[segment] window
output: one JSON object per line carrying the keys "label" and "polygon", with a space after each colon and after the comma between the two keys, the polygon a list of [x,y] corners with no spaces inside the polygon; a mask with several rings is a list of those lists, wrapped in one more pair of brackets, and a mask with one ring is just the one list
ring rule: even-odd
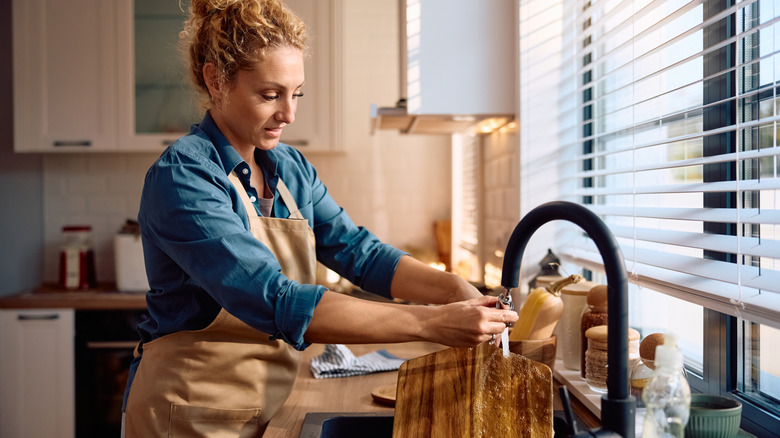
{"label": "window", "polygon": [[[649,1],[585,0],[520,0],[520,114],[521,208],[523,213],[546,201],[563,200],[585,204],[602,218],[619,241],[632,284],[630,295],[630,325],[645,333],[674,330],[685,353],[689,379],[696,391],[730,393],[744,401],[743,428],[761,436],[779,427],[777,346],[780,323],[780,211],[777,205],[780,182],[778,174],[780,103],[780,4],[764,0]],[[562,223],[548,231],[550,238],[530,241],[522,266],[533,268],[533,261],[542,258],[551,238],[570,273],[579,269],[602,270],[601,257],[588,237],[574,225]]]}

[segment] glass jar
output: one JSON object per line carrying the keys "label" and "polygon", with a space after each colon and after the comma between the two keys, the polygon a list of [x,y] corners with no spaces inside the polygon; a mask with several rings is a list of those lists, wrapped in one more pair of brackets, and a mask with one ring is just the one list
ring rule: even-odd
{"label": "glass jar", "polygon": [[588,346],[588,342],[585,334],[587,330],[593,327],[607,324],[607,316],[608,290],[606,285],[597,285],[589,289],[586,300],[587,305],[583,308],[580,320],[580,348],[579,352],[580,362],[579,366],[581,377],[585,379],[585,354]]}
{"label": "glass jar", "polygon": [[[644,408],[645,404],[642,398],[642,394],[645,387],[649,382],[655,372],[656,368],[654,358],[655,358],[656,348],[664,342],[664,335],[661,333],[653,333],[645,337],[640,344],[640,358],[631,369],[629,376],[629,381],[630,393],[636,398],[637,404],[637,408]],[[684,365],[680,371],[682,376],[686,377]]]}
{"label": "glass jar", "polygon": [[[603,393],[607,393],[608,366],[608,329],[607,325],[600,325],[588,329],[586,333],[587,341],[585,372],[585,380],[590,389],[596,392]],[[627,374],[631,371],[639,360],[639,340],[640,336],[637,330],[630,328],[628,330],[628,365]]]}
{"label": "glass jar", "polygon": [[650,380],[654,372],[654,367],[653,360],[639,358],[631,369],[629,376],[629,381],[630,393],[636,398],[637,408],[644,408],[645,406],[644,402],[642,399],[642,393],[644,388]]}
{"label": "glass jar", "polygon": [[62,244],[60,249],[59,268],[59,286],[66,290],[87,289],[96,286],[94,255],[92,244],[92,231],[90,226],[79,225],[77,226],[63,226],[62,231]]}

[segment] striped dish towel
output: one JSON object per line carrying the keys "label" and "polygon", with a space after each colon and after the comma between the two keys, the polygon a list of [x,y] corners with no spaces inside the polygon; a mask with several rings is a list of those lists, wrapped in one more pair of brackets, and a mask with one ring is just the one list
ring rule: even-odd
{"label": "striped dish towel", "polygon": [[331,378],[355,376],[379,372],[397,370],[406,359],[399,358],[389,353],[385,350],[380,350],[357,357],[343,344],[326,344],[324,352],[320,355],[312,359],[310,367],[312,373],[315,378]]}

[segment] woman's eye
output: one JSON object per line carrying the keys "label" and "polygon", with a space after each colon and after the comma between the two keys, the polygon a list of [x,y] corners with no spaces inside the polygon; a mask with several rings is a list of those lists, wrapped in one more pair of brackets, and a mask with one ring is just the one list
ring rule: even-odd
{"label": "woman's eye", "polygon": [[[278,94],[261,94],[262,98],[268,101],[278,100],[281,96]],[[304,96],[304,92],[300,92],[292,95],[293,98],[299,98]]]}

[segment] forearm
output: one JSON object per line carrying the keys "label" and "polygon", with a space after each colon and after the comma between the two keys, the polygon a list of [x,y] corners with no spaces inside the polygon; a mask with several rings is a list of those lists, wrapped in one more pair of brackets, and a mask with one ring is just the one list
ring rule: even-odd
{"label": "forearm", "polygon": [[465,280],[451,273],[435,269],[409,256],[403,256],[399,261],[391,285],[391,293],[392,297],[420,303],[443,304],[480,297],[482,294]]}
{"label": "forearm", "polygon": [[517,313],[513,311],[495,309],[496,297],[486,296],[439,306],[410,305],[389,303],[382,303],[354,298],[326,290],[315,309],[311,320],[303,338],[309,343],[342,343],[346,344],[367,343],[389,343],[422,340],[458,347],[472,347],[502,332],[507,324],[517,320]]}
{"label": "forearm", "polygon": [[304,338],[308,343],[341,343],[348,344],[371,343],[389,343],[422,340],[426,320],[430,319],[434,309],[424,306],[392,304],[359,299],[332,292],[326,291],[316,308]]}

